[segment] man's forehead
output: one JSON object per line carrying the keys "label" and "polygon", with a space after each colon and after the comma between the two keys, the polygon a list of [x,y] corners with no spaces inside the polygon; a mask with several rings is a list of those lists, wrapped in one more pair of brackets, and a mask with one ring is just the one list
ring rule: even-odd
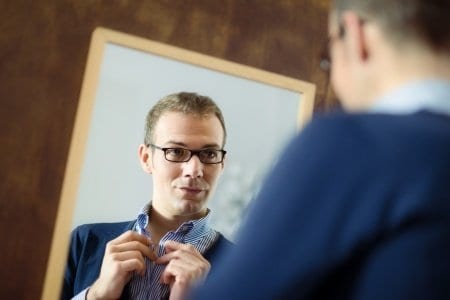
{"label": "man's forehead", "polygon": [[212,113],[188,113],[176,111],[167,111],[162,114],[159,118],[156,125],[163,123],[168,120],[177,120],[177,122],[171,123],[168,124],[172,124],[176,125],[179,122],[196,122],[201,121],[214,123],[217,120],[219,123],[220,121],[216,115]]}
{"label": "man's forehead", "polygon": [[180,112],[167,112],[167,113],[162,114],[155,127],[155,138],[162,138],[166,139],[165,143],[169,140],[178,143],[185,143],[185,139],[188,138],[203,139],[205,144],[215,144],[220,141],[221,144],[223,138],[223,134],[222,126],[219,119],[213,114],[202,115],[194,114],[188,114]]}

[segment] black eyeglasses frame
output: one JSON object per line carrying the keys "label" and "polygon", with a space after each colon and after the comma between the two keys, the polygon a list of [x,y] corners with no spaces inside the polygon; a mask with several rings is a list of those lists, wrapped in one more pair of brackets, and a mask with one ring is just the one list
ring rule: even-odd
{"label": "black eyeglasses frame", "polygon": [[[154,148],[160,150],[164,152],[164,157],[167,161],[177,163],[188,162],[192,157],[192,156],[196,155],[203,164],[217,164],[222,163],[224,159],[227,152],[228,151],[226,151],[222,149],[212,149],[210,148],[206,149],[194,150],[181,147],[161,147],[154,144],[148,144],[145,146]],[[190,155],[184,160],[171,160],[167,158],[167,151],[169,150],[181,150],[189,152]],[[202,156],[200,154],[205,151],[216,151],[220,153],[221,153],[221,157],[220,161],[214,162],[206,162],[202,160]]]}

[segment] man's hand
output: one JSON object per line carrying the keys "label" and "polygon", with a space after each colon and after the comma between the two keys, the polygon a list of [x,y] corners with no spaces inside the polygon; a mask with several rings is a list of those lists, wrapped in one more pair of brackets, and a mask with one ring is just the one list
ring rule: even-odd
{"label": "man's hand", "polygon": [[91,287],[88,292],[87,299],[117,299],[122,295],[123,288],[130,279],[134,272],[143,275],[146,269],[145,256],[154,261],[157,257],[150,248],[152,242],[145,236],[133,231],[127,231],[115,239],[110,241],[106,246],[105,252],[99,277]]}
{"label": "man's hand", "polygon": [[167,265],[161,276],[161,281],[166,284],[170,284],[170,300],[180,300],[186,297],[191,288],[205,279],[210,269],[210,264],[195,247],[189,244],[184,244],[173,241],[168,241],[164,244],[166,254],[156,259],[155,263],[160,264],[167,264]]}

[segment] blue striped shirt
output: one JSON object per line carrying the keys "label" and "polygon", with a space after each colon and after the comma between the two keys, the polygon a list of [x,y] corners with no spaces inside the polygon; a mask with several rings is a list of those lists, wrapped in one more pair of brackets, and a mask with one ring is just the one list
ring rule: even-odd
{"label": "blue striped shirt", "polygon": [[[209,227],[210,214],[208,209],[207,215],[201,219],[188,221],[180,225],[177,230],[166,233],[159,242],[156,255],[160,256],[164,255],[164,243],[169,240],[191,244],[202,254],[213,245],[219,236],[218,232]],[[161,275],[166,265],[159,265],[146,258],[146,272],[144,276],[134,274],[129,283],[129,294],[131,299],[145,300],[150,299],[168,299],[169,295],[169,286],[160,282]],[[148,229],[151,204],[142,208],[138,215],[134,230],[151,238],[151,233]]]}

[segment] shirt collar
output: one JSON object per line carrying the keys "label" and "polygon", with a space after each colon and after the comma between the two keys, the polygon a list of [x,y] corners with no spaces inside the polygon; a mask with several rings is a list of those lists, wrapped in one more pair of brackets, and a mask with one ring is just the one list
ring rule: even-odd
{"label": "shirt collar", "polygon": [[420,110],[428,110],[432,112],[450,115],[450,82],[444,80],[434,79],[415,81],[404,85],[385,95],[377,99],[369,111],[372,112],[376,112],[398,114],[408,114],[416,112]]}
{"label": "shirt collar", "polygon": [[[185,235],[186,242],[195,244],[198,240],[202,239],[205,235],[209,234],[212,229],[209,225],[211,216],[210,210],[207,208],[207,215],[199,219],[187,221],[180,225],[174,232],[176,234],[181,234]],[[143,234],[150,238],[151,238],[151,233],[147,230],[150,219],[149,217],[152,207],[150,202],[140,209],[136,221],[135,229],[138,233]]]}

